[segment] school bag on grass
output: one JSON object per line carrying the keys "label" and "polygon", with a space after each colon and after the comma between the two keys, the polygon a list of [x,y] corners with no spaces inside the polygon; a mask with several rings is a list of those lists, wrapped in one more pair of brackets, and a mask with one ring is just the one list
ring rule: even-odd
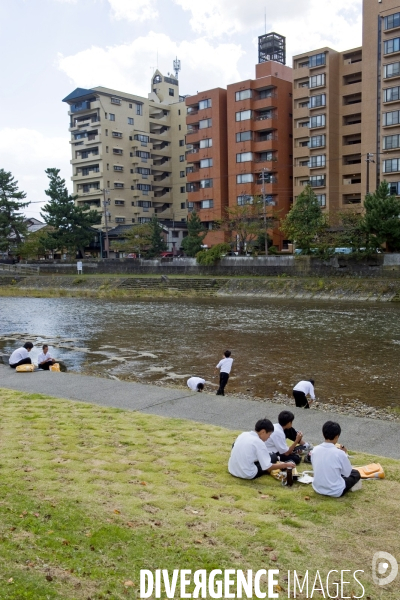
{"label": "school bag on grass", "polygon": [[385,475],[383,467],[378,463],[372,463],[362,467],[353,467],[359,471],[362,479],[384,479]]}

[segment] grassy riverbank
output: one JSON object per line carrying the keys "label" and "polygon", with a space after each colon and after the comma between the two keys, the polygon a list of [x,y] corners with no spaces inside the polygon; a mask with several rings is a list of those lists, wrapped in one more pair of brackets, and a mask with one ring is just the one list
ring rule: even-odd
{"label": "grassy riverbank", "polygon": [[[0,390],[0,425],[1,471],[0,504],[1,576],[0,597],[9,600],[29,599],[88,600],[138,598],[139,569],[246,569],[275,568],[280,570],[281,599],[287,597],[285,576],[288,569],[326,573],[331,569],[363,569],[360,579],[367,589],[365,598],[397,600],[400,590],[396,581],[386,588],[375,587],[371,581],[371,562],[373,553],[381,549],[399,556],[397,497],[400,492],[400,462],[382,458],[387,480],[366,482],[362,491],[337,500],[317,496],[310,487],[284,488],[270,476],[257,481],[243,481],[232,478],[227,472],[226,465],[235,433],[217,427],[65,401],[43,396]],[[360,595],[360,587],[352,585],[344,587],[344,596]],[[374,457],[357,454],[352,457],[355,464],[371,462]]]}

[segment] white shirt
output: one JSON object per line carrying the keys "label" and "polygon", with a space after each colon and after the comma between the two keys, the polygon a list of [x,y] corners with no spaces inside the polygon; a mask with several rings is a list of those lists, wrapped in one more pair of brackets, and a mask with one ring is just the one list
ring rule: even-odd
{"label": "white shirt", "polygon": [[190,389],[194,391],[198,391],[197,386],[200,383],[205,384],[205,380],[201,378],[197,377],[192,377],[187,380],[187,384]]}
{"label": "white shirt", "polygon": [[220,372],[224,372],[229,374],[231,370],[232,366],[233,360],[232,358],[224,358],[217,364],[216,368],[220,368]]}
{"label": "white shirt", "polygon": [[24,359],[29,357],[29,354],[27,350],[23,347],[16,349],[11,355],[9,359],[9,363],[10,365],[15,364]]}
{"label": "white shirt", "polygon": [[48,359],[53,359],[53,358],[48,351],[47,354],[42,353],[40,354],[39,355],[37,361],[38,359],[38,364],[42,364],[40,363],[50,360]]}
{"label": "white shirt", "polygon": [[234,444],[228,464],[228,469],[231,475],[245,479],[253,479],[258,471],[254,461],[258,461],[264,471],[272,466],[269,453],[264,443],[255,431],[250,432],[245,432],[239,435]]}
{"label": "white shirt", "polygon": [[315,396],[314,387],[309,381],[301,381],[292,389],[295,391],[299,391],[304,392],[305,396],[310,395],[313,400],[315,400]]}
{"label": "white shirt", "polygon": [[336,447],[333,443],[324,442],[313,449],[311,453],[311,460],[313,467],[314,477],[312,486],[317,493],[335,497],[340,497],[345,489],[345,482],[342,476],[348,477],[351,473],[352,467],[349,459],[345,452]]}
{"label": "white shirt", "polygon": [[282,426],[278,423],[274,425],[274,430],[268,439],[266,440],[265,444],[269,453],[273,453],[272,452],[280,454],[284,454],[288,451],[288,447],[286,443],[286,435],[284,430]]}

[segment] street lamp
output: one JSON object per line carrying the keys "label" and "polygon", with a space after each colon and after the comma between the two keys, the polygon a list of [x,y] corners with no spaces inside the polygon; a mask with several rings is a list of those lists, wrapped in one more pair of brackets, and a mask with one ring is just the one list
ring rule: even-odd
{"label": "street lamp", "polygon": [[267,177],[270,172],[265,166],[260,174],[260,178],[262,182],[262,187],[263,209],[264,230],[265,232],[265,255],[268,256],[268,246],[267,225],[267,206],[275,206],[276,202],[270,199],[267,199],[265,193],[265,185]]}

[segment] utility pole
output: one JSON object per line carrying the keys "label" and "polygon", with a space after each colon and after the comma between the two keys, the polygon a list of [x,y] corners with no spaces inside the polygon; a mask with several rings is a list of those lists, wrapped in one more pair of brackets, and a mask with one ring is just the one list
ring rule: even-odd
{"label": "utility pole", "polygon": [[103,190],[103,205],[105,224],[105,233],[106,237],[105,246],[105,250],[106,258],[109,258],[109,246],[108,227],[108,213],[107,208],[109,204],[109,200],[106,200],[106,196],[109,192],[109,190],[105,188]]}
{"label": "utility pole", "polygon": [[369,183],[370,175],[369,171],[370,163],[375,163],[375,161],[373,159],[374,154],[369,152],[368,151],[366,160],[367,164],[367,168],[366,185],[366,193],[369,194]]}
{"label": "utility pole", "polygon": [[266,175],[271,172],[265,167],[262,169],[262,173],[260,173],[260,178],[262,181],[262,188],[263,210],[264,229],[265,235],[265,255],[268,256],[268,246],[267,225],[267,206],[274,206],[275,202],[271,200],[267,201],[265,193],[265,189]]}

